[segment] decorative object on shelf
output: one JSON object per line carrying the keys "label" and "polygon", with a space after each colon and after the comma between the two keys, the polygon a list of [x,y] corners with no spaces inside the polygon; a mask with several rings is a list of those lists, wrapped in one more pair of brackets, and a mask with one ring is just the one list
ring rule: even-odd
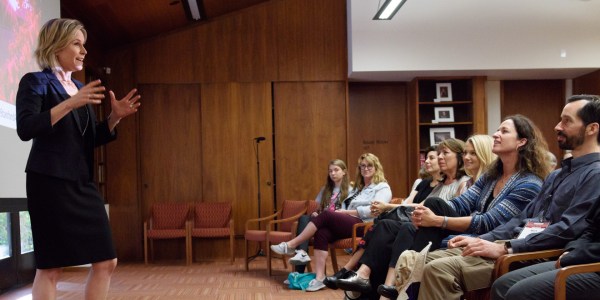
{"label": "decorative object on shelf", "polygon": [[454,122],[454,112],[453,107],[435,107],[434,110],[434,115],[435,119],[431,121],[433,123],[450,122]]}
{"label": "decorative object on shelf", "polygon": [[436,145],[442,142],[443,140],[451,138],[455,138],[455,131],[453,127],[440,127],[436,128],[430,128],[430,145]]}
{"label": "decorative object on shelf", "polygon": [[436,99],[434,99],[434,102],[452,101],[452,92],[451,83],[436,83]]}

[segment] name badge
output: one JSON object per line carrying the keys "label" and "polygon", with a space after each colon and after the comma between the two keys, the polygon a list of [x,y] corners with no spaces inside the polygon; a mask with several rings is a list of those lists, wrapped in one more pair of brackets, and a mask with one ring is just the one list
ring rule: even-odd
{"label": "name badge", "polygon": [[521,239],[527,237],[529,234],[538,233],[542,231],[549,226],[550,222],[538,222],[528,221],[523,229],[520,233],[517,239]]}

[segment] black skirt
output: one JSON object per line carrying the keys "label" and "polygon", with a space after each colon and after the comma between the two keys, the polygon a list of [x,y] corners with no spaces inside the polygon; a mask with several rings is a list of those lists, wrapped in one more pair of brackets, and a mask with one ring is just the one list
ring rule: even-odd
{"label": "black skirt", "polygon": [[89,181],[72,181],[44,175],[28,172],[26,185],[27,189],[28,207],[31,220],[36,268],[41,269],[57,268],[99,262],[116,258],[109,222],[104,206],[104,202],[98,192],[94,183]]}

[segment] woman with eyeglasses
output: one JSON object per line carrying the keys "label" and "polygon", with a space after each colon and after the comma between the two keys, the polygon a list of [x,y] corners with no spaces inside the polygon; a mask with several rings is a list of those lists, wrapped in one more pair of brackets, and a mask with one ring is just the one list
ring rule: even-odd
{"label": "woman with eyeglasses", "polygon": [[326,210],[311,220],[303,232],[292,240],[271,246],[271,250],[281,255],[294,255],[296,249],[301,243],[314,237],[314,254],[316,278],[310,282],[307,291],[316,291],[324,288],[323,280],[325,279],[325,265],[328,254],[328,245],[336,240],[352,237],[352,229],[355,224],[371,221],[374,217],[370,207],[373,201],[389,203],[392,197],[391,189],[385,178],[382,166],[377,156],[367,152],[359,157],[358,162],[356,182],[351,194],[342,202],[341,209],[330,211]]}
{"label": "woman with eyeglasses", "polygon": [[[396,237],[397,232],[404,227],[414,230],[414,226],[409,222],[401,222],[389,219],[383,219],[377,223],[361,242],[359,249],[345,267],[333,276],[327,278],[327,285],[353,291],[376,294],[375,291],[371,291],[370,284],[360,284],[355,282],[354,278],[360,273],[361,278],[374,277],[373,282],[383,283],[388,263],[392,254],[391,247]],[[437,152],[433,152],[437,157],[437,163],[441,172],[440,178],[434,184],[433,190],[425,197],[410,201],[407,201],[401,205],[416,206],[432,197],[438,197],[449,200],[458,195],[469,178],[465,173],[462,155],[464,148],[464,142],[458,139],[451,138],[443,141],[437,146]],[[375,201],[370,209],[377,215],[395,208],[399,204],[382,203]],[[356,273],[350,271],[357,262],[362,264]],[[370,282],[367,278],[366,283]]]}

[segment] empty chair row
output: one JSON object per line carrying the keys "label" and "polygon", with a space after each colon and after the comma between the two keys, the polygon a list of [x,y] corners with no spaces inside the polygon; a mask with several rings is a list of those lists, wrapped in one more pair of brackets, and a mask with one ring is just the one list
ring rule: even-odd
{"label": "empty chair row", "polygon": [[157,239],[185,239],[185,250],[186,264],[190,264],[193,260],[192,241],[193,238],[214,238],[229,237],[230,241],[230,262],[234,263],[234,222],[232,218],[232,207],[230,202],[206,202],[193,204],[177,202],[163,202],[152,204],[149,218],[144,223],[144,258],[146,265],[148,262],[148,240],[150,243],[150,251],[153,258],[154,252],[153,241]]}

